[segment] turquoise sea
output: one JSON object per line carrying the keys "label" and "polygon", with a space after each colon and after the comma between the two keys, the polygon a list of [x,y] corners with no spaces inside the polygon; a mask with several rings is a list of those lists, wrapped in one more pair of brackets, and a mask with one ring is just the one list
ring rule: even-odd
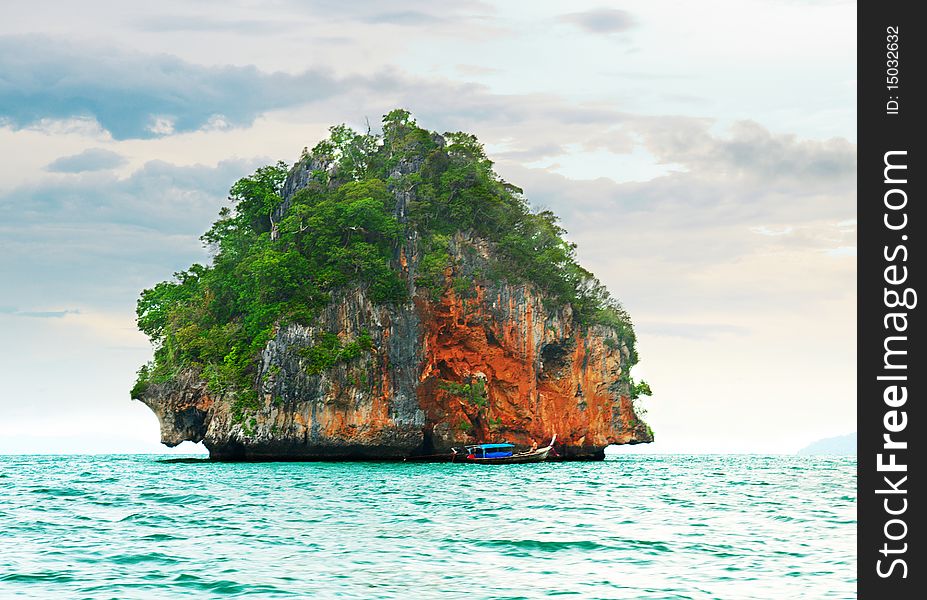
{"label": "turquoise sea", "polygon": [[492,466],[437,464],[346,463],[270,463],[230,464],[148,455],[105,456],[0,456],[0,598],[453,598],[537,598],[548,597],[662,599],[677,598],[855,598],[856,458],[769,456],[694,456],[622,455],[603,462]]}

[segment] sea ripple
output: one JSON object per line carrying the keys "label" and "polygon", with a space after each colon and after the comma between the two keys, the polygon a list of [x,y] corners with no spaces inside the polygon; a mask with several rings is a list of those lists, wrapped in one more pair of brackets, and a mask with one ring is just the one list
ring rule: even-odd
{"label": "sea ripple", "polygon": [[579,598],[638,599],[855,598],[856,459],[838,457],[623,455],[603,462],[489,466],[438,464],[341,463],[212,463],[197,457],[115,456],[0,456],[0,598],[122,598],[233,597],[272,598],[536,598],[565,595]]}

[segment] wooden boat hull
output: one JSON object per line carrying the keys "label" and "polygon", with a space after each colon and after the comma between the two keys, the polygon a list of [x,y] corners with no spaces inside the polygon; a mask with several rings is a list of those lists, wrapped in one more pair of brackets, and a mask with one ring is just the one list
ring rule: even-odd
{"label": "wooden boat hull", "polygon": [[517,464],[538,462],[542,462],[546,460],[552,447],[546,447],[537,450],[513,454],[512,456],[502,457],[479,458],[477,457],[470,458],[462,455],[455,455],[451,462],[482,464]]}

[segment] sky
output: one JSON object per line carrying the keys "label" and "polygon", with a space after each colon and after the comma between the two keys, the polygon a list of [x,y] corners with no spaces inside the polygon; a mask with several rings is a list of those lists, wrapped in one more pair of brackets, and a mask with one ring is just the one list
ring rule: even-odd
{"label": "sky", "polygon": [[[226,203],[229,186],[258,167],[280,159],[291,163],[339,122],[364,129],[394,107],[406,107],[428,130],[473,132],[482,140],[501,177],[523,188],[534,207],[554,210],[578,247],[578,260],[597,275],[630,312],[636,327],[640,360],[632,375],[648,380],[655,394],[643,402],[657,441],[635,451],[791,453],[815,440],[856,430],[856,6],[840,1],[750,0],[587,2],[457,0],[453,2],[292,0],[131,3],[113,0],[35,1],[7,6],[0,24],[0,415],[0,453],[83,452],[161,452],[157,420],[145,406],[128,398],[137,368],[152,356],[146,338],[135,330],[134,307],[139,291],[208,256],[198,240]],[[172,452],[203,451],[187,442]]]}

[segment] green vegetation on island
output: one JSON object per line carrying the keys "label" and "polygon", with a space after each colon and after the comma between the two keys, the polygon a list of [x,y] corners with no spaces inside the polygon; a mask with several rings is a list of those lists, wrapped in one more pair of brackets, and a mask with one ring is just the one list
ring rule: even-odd
{"label": "green vegetation on island", "polygon": [[[212,251],[212,265],[197,264],[142,292],[137,304],[138,327],[155,345],[154,360],[141,368],[131,397],[140,398],[149,384],[168,382],[185,369],[198,369],[214,394],[234,391],[238,416],[257,407],[257,358],[278,324],[312,324],[337,291],[362,285],[375,303],[394,304],[407,302],[410,289],[394,257],[409,228],[417,231],[421,256],[415,274],[415,287],[437,299],[449,285],[465,297],[473,283],[464,279],[447,282],[444,273],[452,261],[449,244],[455,232],[465,232],[488,241],[493,247],[490,269],[484,274],[488,281],[533,284],[555,305],[571,305],[575,319],[582,325],[604,324],[617,332],[611,343],[627,345],[635,363],[634,334],[628,315],[593,275],[576,263],[575,245],[564,240],[564,231],[551,211],[532,212],[520,189],[500,179],[475,136],[461,132],[438,135],[419,127],[406,110],[394,110],[383,118],[382,134],[359,133],[342,124],[331,128],[331,136],[300,157],[300,168],[313,167],[307,184],[284,202],[283,189],[290,169],[282,162],[260,168],[230,187],[231,207],[221,209],[217,222],[200,238]],[[312,375],[370,349],[369,335],[344,344],[334,334],[322,335],[316,345],[303,350]],[[396,192],[408,196],[407,213],[400,218],[395,214]]]}

